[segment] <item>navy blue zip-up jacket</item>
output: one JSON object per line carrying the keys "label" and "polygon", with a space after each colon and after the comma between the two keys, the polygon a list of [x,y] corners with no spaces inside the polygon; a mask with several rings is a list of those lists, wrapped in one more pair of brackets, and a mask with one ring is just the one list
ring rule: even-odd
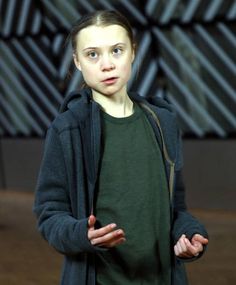
{"label": "navy blue zip-up jacket", "polygon": [[[105,249],[92,245],[87,237],[88,218],[93,208],[93,200],[99,171],[100,159],[102,154],[101,141],[102,132],[100,118],[100,105],[93,101],[90,89],[86,89],[69,94],[60,109],[60,113],[52,123],[47,133],[44,152],[36,189],[34,211],[38,219],[38,229],[46,240],[59,252],[64,254],[65,258],[61,281],[61,285],[95,285],[96,278],[94,257],[97,251]],[[173,246],[183,233],[190,239],[195,233],[208,237],[204,227],[191,215],[186,211],[184,188],[181,172],[183,164],[182,158],[181,139],[176,123],[176,117],[168,104],[163,99],[150,99],[149,102],[136,94],[129,93],[130,98],[143,108],[152,126],[161,149],[166,167],[166,177],[169,183],[172,218],[171,219],[172,230],[171,235]],[[172,285],[187,285],[187,280],[182,259],[175,257],[173,248],[172,273]]]}

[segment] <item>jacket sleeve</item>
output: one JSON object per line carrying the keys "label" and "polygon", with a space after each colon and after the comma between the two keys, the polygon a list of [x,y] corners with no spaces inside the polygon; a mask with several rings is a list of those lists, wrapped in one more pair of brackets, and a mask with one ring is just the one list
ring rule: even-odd
{"label": "jacket sleeve", "polygon": [[68,184],[65,163],[60,140],[58,133],[51,127],[48,131],[45,144],[45,148],[37,183],[35,197],[35,202],[33,210],[37,216],[38,222],[38,228],[44,238],[58,251],[65,254],[75,254],[83,252],[93,252],[99,249],[96,247],[92,246],[87,237],[87,218],[79,220],[72,216],[71,205],[68,190]]}
{"label": "jacket sleeve", "polygon": [[174,196],[173,215],[174,216],[173,231],[172,230],[174,242],[176,243],[182,234],[185,234],[190,240],[194,234],[200,234],[207,238],[208,236],[204,226],[193,216],[187,211],[187,209],[185,201],[185,189],[184,185],[181,171],[177,171],[176,174],[176,183]]}
{"label": "jacket sleeve", "polygon": [[[192,215],[188,212],[185,200],[185,188],[183,180],[182,169],[183,164],[182,153],[182,141],[179,135],[179,141],[177,159],[181,162],[178,169],[175,173],[175,184],[173,202],[173,218],[172,233],[172,237],[174,244],[178,241],[182,234],[185,234],[187,238],[191,240],[194,234],[200,234],[205,237],[208,238],[207,232],[204,226]],[[189,261],[201,257],[204,252],[207,246],[204,246],[204,251],[195,258],[188,259]]]}

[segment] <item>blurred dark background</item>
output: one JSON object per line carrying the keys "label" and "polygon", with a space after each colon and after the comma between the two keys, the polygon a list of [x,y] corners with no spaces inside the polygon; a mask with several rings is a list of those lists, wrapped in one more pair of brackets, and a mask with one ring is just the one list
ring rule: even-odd
{"label": "blurred dark background", "polygon": [[[14,239],[23,228],[15,225],[30,225],[30,233],[24,238],[29,242],[31,235],[37,240],[37,245],[42,243],[34,227],[35,221],[31,211],[36,180],[42,155],[44,139],[48,127],[55,116],[63,99],[69,92],[80,88],[82,81],[81,75],[73,65],[71,48],[67,41],[68,34],[73,23],[86,13],[101,9],[117,9],[129,19],[133,27],[138,44],[138,48],[133,68],[133,75],[130,81],[129,88],[138,92],[144,97],[155,96],[164,98],[172,104],[176,111],[179,125],[183,135],[184,156],[185,164],[184,173],[189,208],[206,223],[213,236],[213,246],[202,262],[188,266],[192,284],[235,284],[236,278],[232,265],[236,262],[236,248],[231,241],[236,238],[235,228],[236,198],[236,91],[236,0],[146,0],[102,0],[94,1],[72,0],[65,1],[59,0],[0,0],[0,187],[0,232],[7,249],[11,250],[14,245],[22,251],[19,255],[26,250]],[[0,259],[0,284],[17,284],[8,276],[19,276],[13,263],[15,254],[11,259]],[[19,284],[58,284],[57,278],[53,279],[30,279],[25,274]],[[49,250],[50,257],[41,259],[57,260],[57,255],[43,243],[41,247]],[[216,250],[222,254],[224,259],[214,263],[217,258]],[[52,270],[57,277],[58,262]],[[14,238],[8,239],[8,233]],[[38,262],[44,262],[35,257]],[[31,251],[35,249],[32,244]]]}

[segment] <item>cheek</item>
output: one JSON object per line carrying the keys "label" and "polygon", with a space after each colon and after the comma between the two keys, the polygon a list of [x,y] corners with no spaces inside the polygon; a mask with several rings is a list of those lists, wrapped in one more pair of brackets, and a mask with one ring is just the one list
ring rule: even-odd
{"label": "cheek", "polygon": [[132,58],[131,54],[127,54],[123,61],[122,60],[122,64],[123,70],[129,72],[131,70],[132,66]]}
{"label": "cheek", "polygon": [[86,82],[89,81],[90,81],[94,78],[95,78],[96,73],[97,73],[95,68],[90,66],[89,64],[81,64],[81,72],[83,77]]}
{"label": "cheek", "polygon": [[130,77],[132,69],[132,65],[129,61],[129,63],[127,63],[121,66],[121,75],[122,73],[124,77]]}

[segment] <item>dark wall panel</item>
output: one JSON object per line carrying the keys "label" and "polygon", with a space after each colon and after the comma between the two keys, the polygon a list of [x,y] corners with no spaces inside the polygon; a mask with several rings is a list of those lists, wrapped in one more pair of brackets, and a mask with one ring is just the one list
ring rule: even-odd
{"label": "dark wall panel", "polygon": [[[236,163],[235,155],[236,151],[236,140],[204,140],[200,141],[192,140],[184,140],[184,161],[185,159],[184,175],[187,192],[187,200],[189,208],[221,209],[236,210],[236,193],[235,189],[236,181],[235,169]],[[1,139],[1,150],[2,160],[0,160],[0,165],[2,169],[0,177],[0,190],[5,185],[5,190],[34,191],[38,173],[42,156],[44,140],[40,139]]]}
{"label": "dark wall panel", "polygon": [[236,140],[207,140],[209,141],[184,140],[184,156],[185,162],[184,171],[185,181],[187,188],[187,200],[189,205],[194,208],[199,208],[232,209],[236,210],[236,177],[235,173],[236,163]]}

